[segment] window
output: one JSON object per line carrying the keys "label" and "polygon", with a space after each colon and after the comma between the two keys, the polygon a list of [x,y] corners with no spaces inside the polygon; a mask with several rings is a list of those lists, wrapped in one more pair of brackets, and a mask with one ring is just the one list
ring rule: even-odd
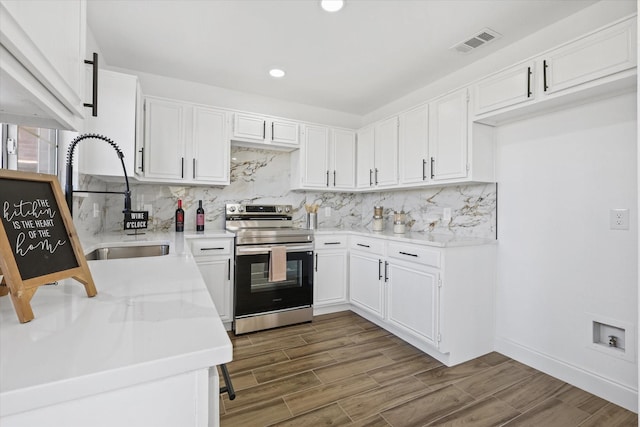
{"label": "window", "polygon": [[2,127],[2,167],[10,169],[31,172],[50,174],[57,174],[57,131],[53,129],[39,128],[24,126],[4,124]]}

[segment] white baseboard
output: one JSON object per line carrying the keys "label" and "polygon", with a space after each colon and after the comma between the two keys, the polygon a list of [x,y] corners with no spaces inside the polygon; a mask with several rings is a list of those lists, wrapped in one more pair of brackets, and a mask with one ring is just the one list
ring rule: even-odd
{"label": "white baseboard", "polygon": [[638,414],[638,390],[616,382],[602,376],[522,345],[507,339],[496,337],[495,342],[495,350],[511,358],[593,394],[634,412]]}

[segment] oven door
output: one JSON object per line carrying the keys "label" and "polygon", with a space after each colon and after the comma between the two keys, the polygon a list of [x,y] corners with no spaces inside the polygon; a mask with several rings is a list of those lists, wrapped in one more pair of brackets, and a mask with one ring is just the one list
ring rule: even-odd
{"label": "oven door", "polygon": [[291,245],[287,247],[286,260],[286,280],[274,282],[269,281],[269,268],[270,246],[257,246],[237,247],[236,258],[235,285],[235,316],[237,317],[303,306],[311,306],[313,301],[313,253],[311,245]]}

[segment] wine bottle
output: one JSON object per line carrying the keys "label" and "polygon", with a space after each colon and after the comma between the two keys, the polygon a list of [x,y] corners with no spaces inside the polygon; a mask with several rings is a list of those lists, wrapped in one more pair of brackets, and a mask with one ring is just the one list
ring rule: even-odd
{"label": "wine bottle", "polygon": [[199,200],[199,207],[197,208],[196,215],[196,231],[198,232],[202,232],[204,231],[204,227],[205,215],[204,210],[202,206],[202,200]]}
{"label": "wine bottle", "polygon": [[184,232],[184,211],[182,207],[182,201],[180,198],[178,201],[178,208],[176,209],[175,218],[175,231],[178,232]]}

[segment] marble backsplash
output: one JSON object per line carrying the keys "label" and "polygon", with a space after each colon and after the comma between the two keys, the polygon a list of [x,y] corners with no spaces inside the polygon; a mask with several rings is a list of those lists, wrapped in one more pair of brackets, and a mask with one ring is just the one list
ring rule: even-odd
{"label": "marble backsplash", "polygon": [[[291,204],[294,208],[293,215],[295,226],[305,227],[306,219],[305,204],[319,204],[318,228],[345,228],[371,227],[374,205],[384,206],[386,228],[392,229],[393,211],[404,210],[407,215],[408,228],[412,231],[429,231],[438,233],[489,238],[495,238],[496,228],[496,184],[483,184],[360,193],[344,193],[305,191],[291,191],[290,186],[290,153],[239,147],[231,147],[231,184],[225,187],[183,186],[131,183],[133,208],[142,210],[145,205],[151,205],[150,228],[158,230],[171,230],[174,226],[174,216],[178,198],[182,199],[185,212],[185,230],[195,230],[195,212],[198,200],[202,200],[206,215],[205,230],[224,228],[224,208],[226,203],[238,203]],[[103,198],[99,218],[94,218],[93,211],[94,196],[89,200],[81,201],[78,207],[79,214],[74,216],[77,228],[88,233],[122,230],[122,195],[108,195]],[[122,191],[123,184],[105,183],[106,188],[111,191]],[[443,208],[451,208],[451,220],[443,221]],[[87,178],[93,187],[98,186],[94,178]]]}

